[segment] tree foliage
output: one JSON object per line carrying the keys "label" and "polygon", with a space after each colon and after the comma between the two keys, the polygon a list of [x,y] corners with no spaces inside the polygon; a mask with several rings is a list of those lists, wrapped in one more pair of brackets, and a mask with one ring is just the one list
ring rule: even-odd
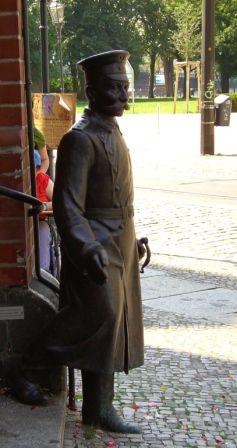
{"label": "tree foliage", "polygon": [[[37,0],[28,0],[29,31],[30,50],[31,72],[32,79],[33,83],[33,90],[41,91],[41,49],[40,26],[40,2]],[[58,58],[58,54],[56,32],[54,27],[52,24],[50,17],[48,17],[48,32],[49,54],[49,63],[50,79],[53,80],[58,79],[58,89],[60,85],[60,76]]]}
{"label": "tree foliage", "polygon": [[229,78],[232,76],[237,75],[237,0],[228,0],[228,2],[221,0],[217,0],[216,5],[216,57],[217,69],[221,76],[222,91],[228,92],[229,88]]}
{"label": "tree foliage", "polygon": [[[62,31],[62,43],[64,70],[64,75],[68,76],[73,80],[74,90],[77,86],[77,72],[76,65],[77,61],[92,54],[109,50],[123,48],[128,50],[131,54],[131,62],[136,72],[142,57],[142,42],[138,29],[134,26],[135,22],[134,15],[131,8],[132,1],[128,0],[115,0],[112,2],[109,0],[67,0],[65,7],[65,22]],[[39,1],[35,0],[29,0],[30,32],[31,55],[32,67],[32,77],[35,82],[39,79],[40,71],[40,56],[39,52],[40,44],[39,21]],[[50,74],[51,78],[59,78],[56,33],[49,17],[49,34]]]}
{"label": "tree foliage", "polygon": [[[173,75],[173,59],[200,59],[202,0],[75,0],[66,0],[65,5],[65,22],[62,32],[62,43],[65,85],[72,90],[78,90],[78,75],[82,86],[83,80],[82,73],[77,71],[76,64],[78,60],[98,52],[121,48],[127,49],[131,54],[131,62],[137,74],[139,65],[144,57],[148,58],[150,67],[150,79],[149,96],[153,97],[153,87],[156,61],[162,59],[164,65],[166,78],[170,86],[168,90],[172,93]],[[232,76],[237,74],[237,0],[216,0],[216,63],[223,82]],[[31,69],[34,89],[39,89],[41,82],[40,20],[40,0],[28,0],[30,44],[31,54]],[[48,16],[49,61],[50,79],[55,91],[60,85],[60,78],[56,30]]]}
{"label": "tree foliage", "polygon": [[150,72],[149,97],[153,98],[155,64],[157,56],[166,57],[169,52],[173,52],[173,48],[171,40],[171,31],[174,25],[173,17],[167,1],[163,0],[135,0],[133,6],[134,13],[137,20],[137,26],[140,32],[142,38],[144,53],[149,56],[150,64]]}
{"label": "tree foliage", "polygon": [[201,47],[201,0],[181,0],[173,2],[174,10],[175,28],[172,36],[172,40],[175,48],[178,55],[181,60],[193,60],[200,59]]}

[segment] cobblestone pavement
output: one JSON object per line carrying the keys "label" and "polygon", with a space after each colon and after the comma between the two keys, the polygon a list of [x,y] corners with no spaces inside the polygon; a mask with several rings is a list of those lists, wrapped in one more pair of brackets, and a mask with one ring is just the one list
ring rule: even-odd
{"label": "cobblestone pavement", "polygon": [[235,136],[237,114],[232,114],[230,127],[215,127],[215,138],[216,154],[228,154],[228,156],[200,157],[200,117],[197,113],[188,115],[160,115],[160,129],[155,115],[126,116],[120,119],[120,126],[126,137],[126,141],[130,149],[133,167],[135,191],[135,215],[137,232],[139,236],[145,235],[149,237],[152,254],[152,262],[154,266],[171,269],[178,275],[184,276],[195,275],[207,281],[215,282],[231,288],[236,288],[237,234],[237,146]]}
{"label": "cobblestone pavement", "polygon": [[133,371],[127,376],[123,374],[116,374],[117,391],[115,405],[119,412],[129,421],[136,421],[142,428],[142,435],[124,435],[99,431],[81,426],[81,390],[80,375],[77,379],[78,412],[68,412],[65,431],[64,448],[116,446],[133,448],[138,447],[212,447],[225,446],[229,448],[237,447],[237,350],[236,328],[224,325],[214,324],[203,319],[188,319],[176,314],[152,310],[145,306],[145,365]]}
{"label": "cobblestone pavement", "polygon": [[148,237],[152,251],[152,265],[173,270],[173,274],[186,278],[190,276],[203,280],[213,282],[234,290],[237,286],[236,268],[237,258],[237,201],[230,202],[223,200],[213,201],[212,196],[208,199],[189,194],[181,194],[163,193],[158,190],[135,188],[135,212],[137,235]]}

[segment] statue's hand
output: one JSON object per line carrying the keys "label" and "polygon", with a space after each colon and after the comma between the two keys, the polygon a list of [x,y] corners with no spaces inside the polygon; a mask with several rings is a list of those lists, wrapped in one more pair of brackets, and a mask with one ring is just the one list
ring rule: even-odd
{"label": "statue's hand", "polygon": [[148,242],[148,238],[144,237],[137,240],[138,252],[139,256],[139,260],[141,260],[144,256],[146,253],[146,257],[145,261],[144,261],[140,271],[142,273],[144,273],[144,267],[148,265],[150,261],[151,257],[151,253]]}
{"label": "statue's hand", "polygon": [[139,262],[146,254],[146,247],[144,243],[144,238],[139,238],[141,239],[137,239],[137,246],[138,250]]}
{"label": "statue's hand", "polygon": [[89,256],[86,265],[86,269],[89,275],[94,282],[101,285],[105,283],[108,279],[108,272],[106,268],[109,264],[108,256],[106,251],[102,248],[99,248]]}

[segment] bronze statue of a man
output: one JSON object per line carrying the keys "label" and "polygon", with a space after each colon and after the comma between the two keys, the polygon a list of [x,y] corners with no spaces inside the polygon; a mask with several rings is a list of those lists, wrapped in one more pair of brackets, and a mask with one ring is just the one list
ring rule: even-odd
{"label": "bronze statue of a man", "polygon": [[125,422],[116,413],[112,405],[114,393],[114,372],[126,372],[143,364],[143,330],[141,298],[138,261],[144,254],[143,248],[136,239],[134,228],[133,189],[131,164],[129,152],[115,118],[121,116],[128,107],[128,81],[125,68],[129,53],[123,50],[115,50],[89,57],[79,62],[79,66],[84,70],[86,81],[86,92],[89,103],[81,118],[63,138],[58,149],[53,205],[55,219],[61,238],[62,262],[60,293],[61,304],[74,310],[69,327],[65,328],[63,343],[57,347],[51,346],[51,351],[61,363],[82,370],[83,402],[82,414],[84,423],[96,425],[117,432],[139,432],[139,428]]}
{"label": "bronze statue of a man", "polygon": [[117,415],[112,405],[114,394],[114,372],[126,372],[143,364],[143,330],[141,298],[138,261],[146,253],[142,240],[136,240],[133,218],[133,190],[131,164],[129,153],[115,118],[122,115],[128,107],[128,81],[125,68],[129,53],[122,50],[115,50],[93,56],[83,60],[79,64],[85,72],[86,82],[86,91],[89,103],[82,117],[62,139],[58,151],[53,202],[54,215],[61,239],[62,264],[60,283],[60,310],[43,336],[38,338],[24,355],[21,364],[8,368],[8,382],[18,399],[24,403],[42,405],[47,404],[48,398],[38,386],[30,382],[25,376],[28,366],[32,369],[52,365],[64,365],[82,370],[83,398],[82,415],[84,424],[100,426],[111,431],[122,432],[140,432],[138,427],[127,423]]}

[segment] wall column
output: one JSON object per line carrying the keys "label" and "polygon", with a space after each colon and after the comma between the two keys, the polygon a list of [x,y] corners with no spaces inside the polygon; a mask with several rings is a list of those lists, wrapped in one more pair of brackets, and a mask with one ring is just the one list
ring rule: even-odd
{"label": "wall column", "polygon": [[[27,132],[27,115],[25,93],[25,72],[22,27],[22,0],[1,0],[0,5],[0,185],[12,188],[25,193],[31,193],[29,155]],[[27,212],[28,206],[15,200],[0,196],[0,287],[17,286],[27,286],[31,280],[34,263],[33,226],[32,218],[28,219]]]}

